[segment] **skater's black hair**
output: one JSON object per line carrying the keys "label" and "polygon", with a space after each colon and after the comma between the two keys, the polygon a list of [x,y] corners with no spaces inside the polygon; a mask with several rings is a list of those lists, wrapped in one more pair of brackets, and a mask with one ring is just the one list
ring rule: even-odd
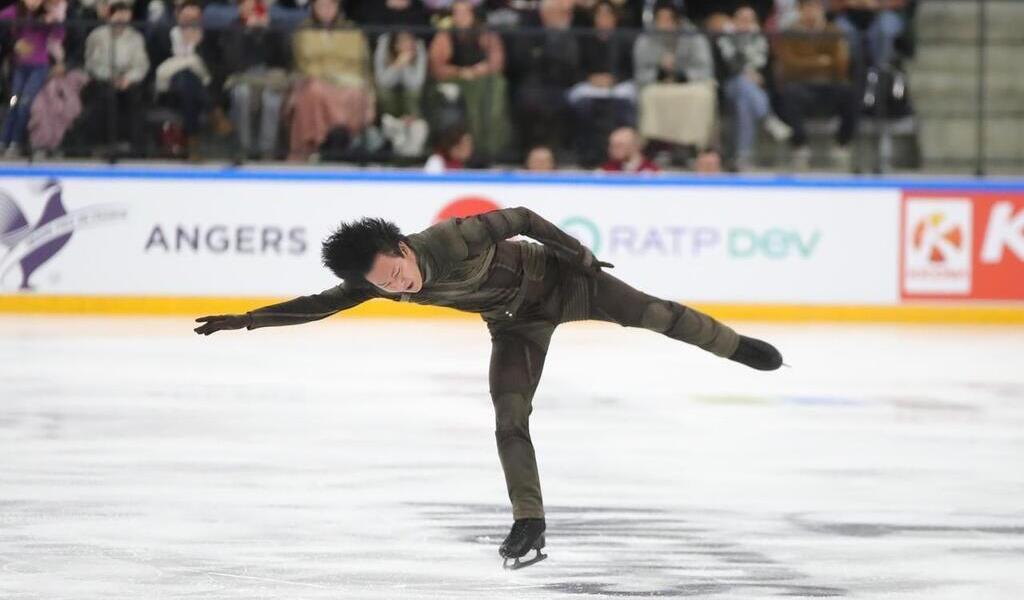
{"label": "skater's black hair", "polygon": [[371,268],[376,255],[380,253],[396,257],[403,256],[399,243],[409,241],[395,224],[386,220],[377,218],[365,218],[349,223],[343,223],[322,242],[322,264],[340,278],[346,280],[365,280],[365,276]]}

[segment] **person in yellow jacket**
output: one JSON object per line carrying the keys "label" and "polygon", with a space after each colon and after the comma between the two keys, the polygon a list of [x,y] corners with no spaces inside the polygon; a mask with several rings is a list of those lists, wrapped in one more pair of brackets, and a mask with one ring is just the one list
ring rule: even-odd
{"label": "person in yellow jacket", "polygon": [[287,107],[286,117],[290,126],[290,160],[308,160],[318,149],[332,129],[343,126],[353,137],[361,132],[375,119],[375,102],[370,65],[370,55],[366,38],[352,23],[344,19],[337,0],[315,0],[312,5],[311,17],[293,37],[293,52],[295,64],[300,79],[293,91]]}

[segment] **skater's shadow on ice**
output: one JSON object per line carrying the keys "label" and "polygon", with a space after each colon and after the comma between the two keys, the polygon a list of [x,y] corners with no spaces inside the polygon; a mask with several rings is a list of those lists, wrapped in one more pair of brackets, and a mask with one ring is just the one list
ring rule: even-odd
{"label": "skater's shadow on ice", "polygon": [[[548,530],[546,550],[552,558],[531,569],[531,587],[541,586],[552,591],[590,595],[662,597],[700,596],[732,592],[760,593],[779,596],[832,597],[847,595],[847,590],[832,586],[814,584],[807,575],[742,544],[735,523],[743,520],[725,511],[703,511],[685,514],[659,509],[583,507],[549,507],[547,511]],[[493,505],[455,505],[435,503],[417,503],[416,507],[462,541],[496,548],[503,538],[507,508]]]}

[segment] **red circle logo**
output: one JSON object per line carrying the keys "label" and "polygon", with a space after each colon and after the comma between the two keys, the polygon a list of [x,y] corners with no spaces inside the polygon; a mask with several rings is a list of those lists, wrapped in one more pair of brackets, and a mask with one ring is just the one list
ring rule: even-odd
{"label": "red circle logo", "polygon": [[434,224],[454,217],[463,218],[481,214],[495,210],[501,209],[501,206],[489,198],[478,196],[464,196],[456,199],[444,206],[439,213],[435,216]]}

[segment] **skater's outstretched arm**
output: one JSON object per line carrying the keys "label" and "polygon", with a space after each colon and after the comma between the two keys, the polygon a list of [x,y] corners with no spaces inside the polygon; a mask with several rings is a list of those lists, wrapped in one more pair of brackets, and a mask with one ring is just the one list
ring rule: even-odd
{"label": "skater's outstretched arm", "polygon": [[575,238],[526,207],[512,208],[497,210],[461,220],[458,226],[470,246],[484,247],[520,235],[524,235],[544,244],[570,263],[591,271],[598,271],[602,267],[611,267],[611,264],[598,261],[590,250]]}
{"label": "skater's outstretched arm", "polygon": [[370,289],[352,288],[343,283],[320,293],[301,297],[260,308],[243,314],[229,315],[216,315],[200,317],[195,321],[203,324],[193,330],[199,335],[208,335],[221,330],[229,330],[245,328],[249,330],[269,326],[294,325],[322,319],[357,305],[375,296]]}

